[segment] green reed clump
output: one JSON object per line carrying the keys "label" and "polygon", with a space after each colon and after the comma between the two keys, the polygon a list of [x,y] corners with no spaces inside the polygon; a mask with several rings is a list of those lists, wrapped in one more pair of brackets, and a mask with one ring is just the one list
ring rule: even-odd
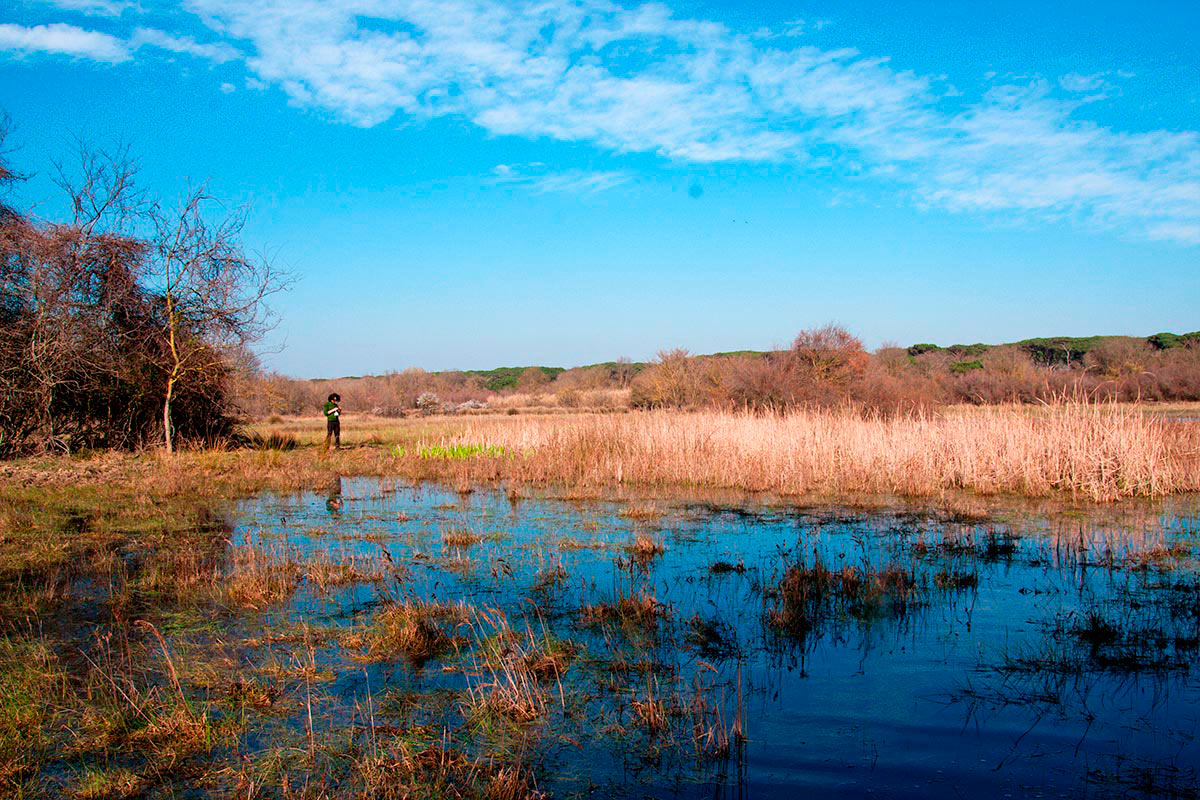
{"label": "green reed clump", "polygon": [[830,570],[817,555],[811,565],[797,564],[788,568],[779,583],[767,590],[767,598],[774,600],[774,606],[767,610],[768,622],[781,633],[801,639],[825,621],[840,617],[848,617],[864,621],[906,614],[917,601],[920,588],[912,571],[894,564],[881,567],[848,565]]}
{"label": "green reed clump", "polygon": [[416,452],[419,459],[435,459],[455,461],[460,461],[480,457],[501,458],[507,453],[503,447],[487,444],[459,444],[457,445],[438,445],[422,447]]}

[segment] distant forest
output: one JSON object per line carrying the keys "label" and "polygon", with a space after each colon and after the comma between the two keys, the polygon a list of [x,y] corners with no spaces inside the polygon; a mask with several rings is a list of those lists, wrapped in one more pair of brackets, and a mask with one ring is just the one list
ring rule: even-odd
{"label": "distant forest", "polygon": [[633,407],[742,407],[782,409],[792,405],[822,405],[848,402],[885,412],[954,403],[1037,402],[1066,394],[1118,400],[1181,401],[1200,400],[1200,332],[1156,334],[1145,338],[1122,336],[1046,337],[1001,344],[976,344],[884,346],[868,354],[859,339],[836,325],[803,331],[788,350],[727,352],[695,356],[682,350],[662,351],[654,361],[636,362],[625,359],[571,368],[540,366],[433,372],[412,368],[382,375],[303,380],[265,373],[252,381],[242,402],[248,415],[255,416],[311,414],[328,392],[339,391],[347,410],[389,416],[423,413],[538,407],[614,409]]}

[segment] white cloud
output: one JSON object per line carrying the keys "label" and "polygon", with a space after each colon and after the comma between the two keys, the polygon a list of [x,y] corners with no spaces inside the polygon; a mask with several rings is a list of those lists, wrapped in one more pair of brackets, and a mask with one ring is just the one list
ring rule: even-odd
{"label": "white cloud", "polygon": [[12,24],[0,24],[0,50],[25,54],[41,53],[74,57],[109,63],[117,63],[129,60],[135,51],[145,47],[151,47],[221,63],[242,57],[238,50],[226,42],[200,43],[190,37],[170,34],[160,30],[138,27],[127,41],[109,34],[62,23],[26,27]]}
{"label": "white cloud", "polygon": [[73,11],[92,16],[118,17],[126,10],[134,7],[135,3],[125,0],[32,0],[32,2],[43,5],[50,5],[62,10]]}
{"label": "white cloud", "polygon": [[[628,7],[606,0],[291,0],[182,0],[223,41],[204,45],[184,36],[139,28],[130,45],[150,45],[217,61],[245,57],[249,88],[280,87],[294,104],[321,109],[351,124],[373,127],[398,115],[417,120],[448,115],[466,118],[492,134],[586,142],[618,153],[649,152],[682,162],[767,162],[873,178],[905,188],[919,204],[1022,221],[1060,221],[1134,237],[1194,244],[1200,220],[1200,135],[1195,131],[1122,132],[1085,119],[1085,105],[1112,94],[1108,76],[1071,73],[1053,83],[1030,77],[986,78],[998,83],[972,103],[940,76],[915,74],[851,49],[828,49],[805,43],[807,37],[739,33],[717,23],[677,17],[660,2]],[[107,36],[108,61],[123,58],[122,43]],[[798,34],[819,24],[795,21],[784,32]],[[572,183],[543,176],[546,190]],[[588,185],[581,173],[574,186]]]}
{"label": "white cloud", "polygon": [[189,55],[218,63],[231,61],[241,56],[238,50],[225,42],[209,43],[198,43],[193,37],[170,34],[160,30],[139,27],[135,29],[130,39],[130,45],[136,49],[145,46],[150,46],[176,53]]}
{"label": "white cloud", "polygon": [[110,63],[116,63],[130,59],[129,49],[123,41],[113,36],[61,23],[28,27],[12,24],[0,24],[0,50],[25,54],[42,53],[61,55]]}
{"label": "white cloud", "polygon": [[1105,89],[1108,85],[1104,78],[1103,74],[1082,75],[1077,73],[1070,73],[1059,78],[1059,85],[1065,90],[1071,92],[1090,92]]}
{"label": "white cloud", "polygon": [[236,91],[236,87],[232,84],[227,82],[221,84],[219,88],[221,92],[226,94],[230,94]]}
{"label": "white cloud", "polygon": [[544,164],[533,163],[518,167],[501,163],[492,169],[491,182],[500,185],[521,185],[543,193],[556,192],[582,194],[590,194],[604,191],[631,181],[633,176],[624,171],[603,171],[569,170],[561,172],[546,171]]}

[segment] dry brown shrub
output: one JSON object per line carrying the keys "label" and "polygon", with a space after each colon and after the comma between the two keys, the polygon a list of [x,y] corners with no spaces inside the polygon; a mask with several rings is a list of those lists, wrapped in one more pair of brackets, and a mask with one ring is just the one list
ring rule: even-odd
{"label": "dry brown shrub", "polygon": [[821,327],[802,331],[793,341],[791,352],[802,380],[824,386],[846,387],[863,376],[868,358],[861,341],[841,326],[831,323]]}

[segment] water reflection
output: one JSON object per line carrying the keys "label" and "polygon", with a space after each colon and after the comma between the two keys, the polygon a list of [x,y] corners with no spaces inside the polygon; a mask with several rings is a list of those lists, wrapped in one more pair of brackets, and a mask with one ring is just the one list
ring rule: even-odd
{"label": "water reflection", "polygon": [[343,480],[342,476],[338,475],[331,480],[329,487],[325,505],[328,512],[335,517],[339,515],[344,505],[343,496]]}
{"label": "water reflection", "polygon": [[[1200,589],[1194,577],[1194,515],[1156,511],[1115,525],[1075,516],[1014,521],[830,509],[724,508],[659,498],[633,502],[547,500],[498,491],[461,493],[339,477],[322,496],[263,497],[243,507],[240,532],[263,542],[282,537],[303,557],[353,565],[362,580],[303,584],[286,611],[290,619],[331,631],[314,659],[334,677],[322,715],[352,723],[369,691],[381,723],[408,731],[429,728],[466,751],[522,759],[553,795],[695,797],[877,794],[916,797],[1022,794],[1033,785],[1050,795],[1174,792],[1195,779],[1200,692],[1190,672],[1200,646]],[[417,636],[422,658],[404,655]]]}

